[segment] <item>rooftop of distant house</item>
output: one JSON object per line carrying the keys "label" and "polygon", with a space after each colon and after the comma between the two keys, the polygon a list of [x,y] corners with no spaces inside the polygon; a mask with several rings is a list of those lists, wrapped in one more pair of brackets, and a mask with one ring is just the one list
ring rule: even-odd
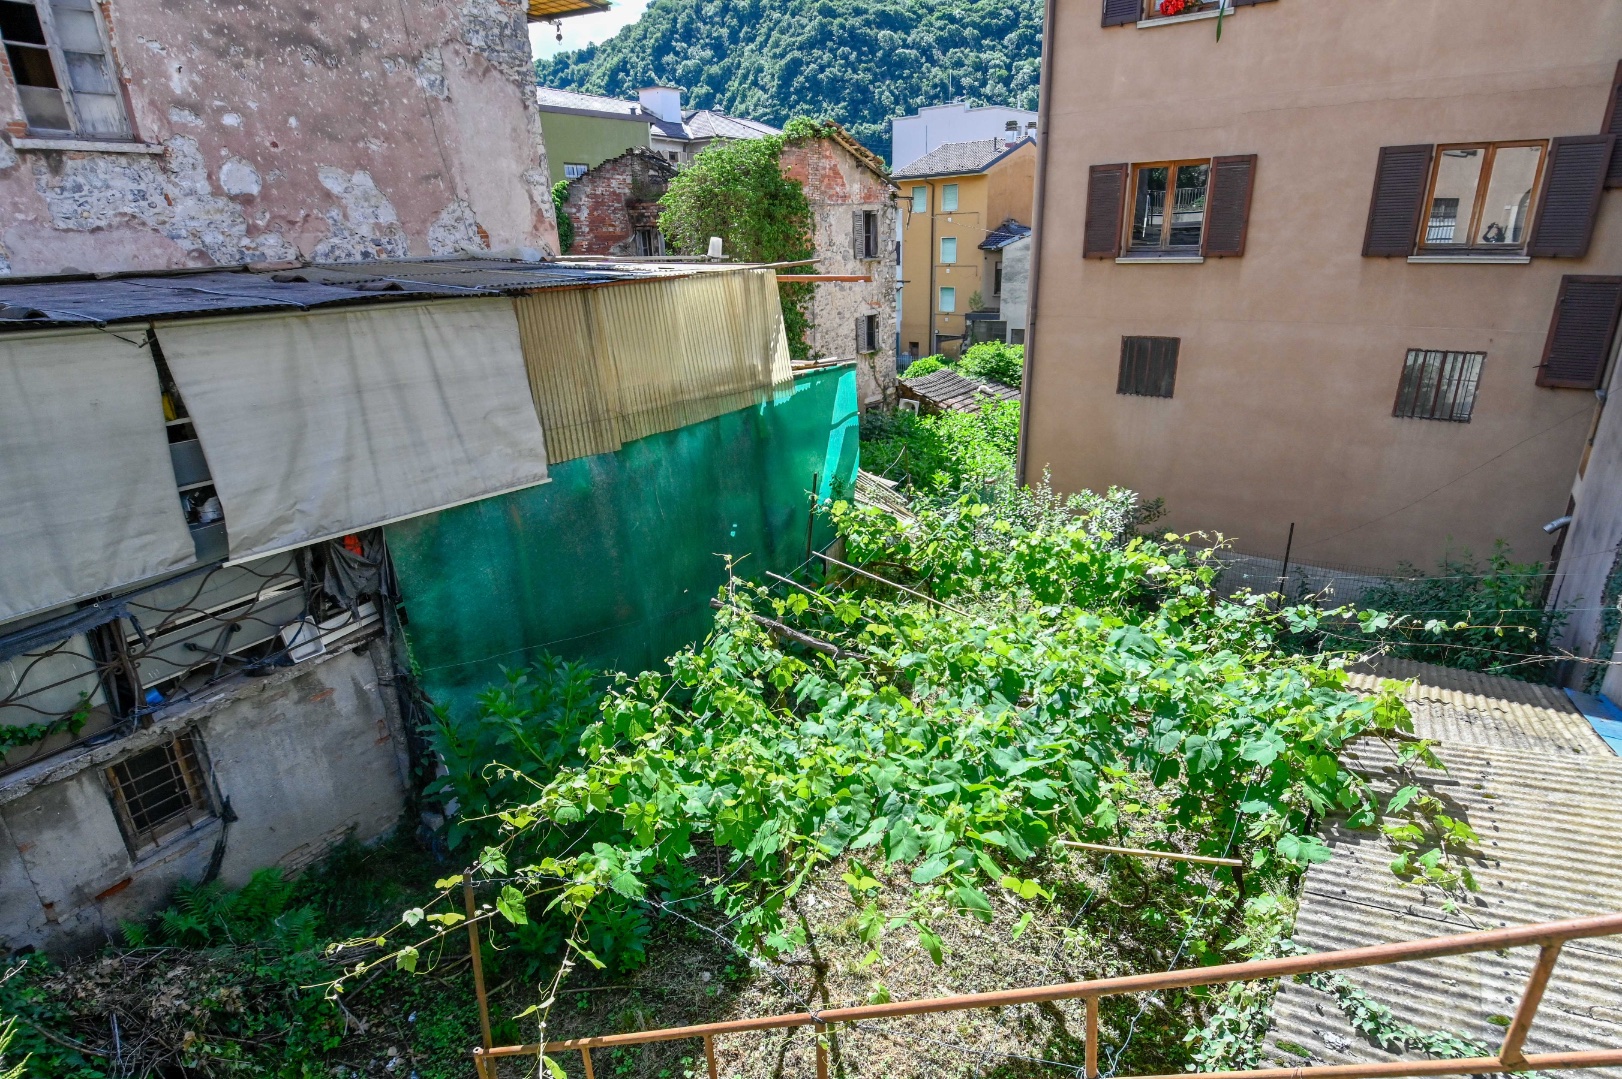
{"label": "rooftop of distant house", "polygon": [[642,121],[652,123],[656,118],[644,111],[639,101],[579,93],[560,89],[537,87],[537,101],[542,111],[587,115],[598,115],[610,118]]}
{"label": "rooftop of distant house", "polygon": [[911,179],[944,176],[980,174],[1029,143],[1034,145],[1034,139],[1026,138],[1011,142],[996,138],[944,144],[893,173],[895,179]]}
{"label": "rooftop of distant house", "polygon": [[996,228],[987,234],[986,238],[978,245],[985,250],[999,250],[1031,234],[1031,227],[1020,223],[1010,217]]}
{"label": "rooftop of distant house", "polygon": [[[680,120],[663,118],[643,100],[630,100],[538,86],[537,101],[541,111],[646,122],[659,137],[683,141],[758,138],[781,133],[780,129],[758,121],[732,116],[713,109],[681,109]],[[650,86],[641,90],[642,94],[679,92],[678,87]]]}

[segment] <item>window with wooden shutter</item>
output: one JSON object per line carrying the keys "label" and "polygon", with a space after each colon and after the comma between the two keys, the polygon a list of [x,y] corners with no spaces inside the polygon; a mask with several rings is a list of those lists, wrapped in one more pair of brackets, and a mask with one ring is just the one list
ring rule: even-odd
{"label": "window with wooden shutter", "polygon": [[1215,257],[1243,256],[1248,230],[1248,217],[1251,200],[1256,154],[1218,157],[1212,160],[1206,207],[1202,254]]}
{"label": "window with wooden shutter", "polygon": [[1135,24],[1140,18],[1143,0],[1102,0],[1102,26],[1106,27],[1120,25]]}
{"label": "window with wooden shutter", "polygon": [[857,259],[862,259],[868,257],[866,245],[866,234],[863,210],[855,210],[853,214],[853,256]]}
{"label": "window with wooden shutter", "polygon": [[1526,253],[1535,256],[1580,258],[1586,255],[1596,218],[1603,186],[1617,139],[1613,134],[1557,138],[1551,141],[1543,188]]}
{"label": "window with wooden shutter", "polygon": [[1117,390],[1119,395],[1151,396],[1169,398],[1173,396],[1180,339],[1171,337],[1125,336],[1122,341]]}
{"label": "window with wooden shutter", "polygon": [[1605,117],[1601,129],[1601,134],[1608,134],[1617,138],[1617,143],[1613,148],[1608,165],[1605,183],[1606,188],[1622,187],[1622,62],[1619,62],[1607,103]]}
{"label": "window with wooden shutter", "polygon": [[1380,149],[1362,255],[1373,257],[1392,257],[1407,256],[1413,253],[1425,198],[1430,179],[1433,149],[1432,145],[1386,146]]}
{"label": "window with wooden shutter", "polygon": [[1538,386],[1583,389],[1598,389],[1608,363],[1622,308],[1622,277],[1566,275],[1562,279],[1537,379]]}
{"label": "window with wooden shutter", "polygon": [[1122,218],[1129,165],[1123,163],[1091,166],[1089,174],[1083,242],[1083,258],[1114,258],[1120,254]]}

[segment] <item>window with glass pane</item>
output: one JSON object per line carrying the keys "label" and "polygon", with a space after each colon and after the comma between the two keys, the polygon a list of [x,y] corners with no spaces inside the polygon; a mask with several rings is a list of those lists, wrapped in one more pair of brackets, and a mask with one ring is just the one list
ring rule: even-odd
{"label": "window with glass pane", "polygon": [[1136,166],[1133,190],[1133,210],[1128,249],[1137,251],[1168,250],[1197,251],[1202,239],[1209,171],[1209,160],[1161,165]]}
{"label": "window with glass pane", "polygon": [[1440,147],[1434,168],[1429,211],[1423,227],[1422,247],[1501,249],[1525,245],[1534,194],[1541,172],[1546,143],[1536,142]]}
{"label": "window with glass pane", "polygon": [[955,212],[958,208],[958,184],[945,184],[942,188],[941,208],[943,212]]}
{"label": "window with glass pane", "polygon": [[955,311],[955,287],[940,287],[939,292],[939,303],[938,308],[941,313],[951,313]]}
{"label": "window with glass pane", "polygon": [[98,11],[91,0],[41,0],[37,3],[20,0],[0,0],[0,31],[30,129],[48,132],[67,132],[86,138],[128,138],[131,132],[120,91],[109,61]]}
{"label": "window with glass pane", "polygon": [[1393,411],[1395,417],[1465,422],[1470,420],[1485,353],[1413,349],[1408,352]]}
{"label": "window with glass pane", "polygon": [[941,237],[940,242],[940,262],[944,264],[957,263],[957,239],[952,237]]}
{"label": "window with glass pane", "polygon": [[912,212],[917,213],[927,213],[929,208],[928,188],[924,186],[912,186]]}

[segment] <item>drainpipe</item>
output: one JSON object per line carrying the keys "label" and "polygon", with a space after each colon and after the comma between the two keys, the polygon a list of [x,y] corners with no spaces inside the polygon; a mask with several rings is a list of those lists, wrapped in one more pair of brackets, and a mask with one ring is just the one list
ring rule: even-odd
{"label": "drainpipe", "polygon": [[927,253],[929,269],[929,290],[926,299],[926,310],[928,314],[927,334],[929,354],[935,354],[938,350],[937,332],[938,318],[937,308],[938,298],[937,280],[936,225],[937,206],[935,185],[933,180],[926,180],[929,194],[929,249]]}
{"label": "drainpipe", "polygon": [[1027,483],[1028,448],[1031,407],[1034,345],[1036,337],[1043,228],[1045,182],[1047,170],[1051,106],[1053,91],[1052,71],[1055,32],[1056,0],[1044,0],[1043,42],[1039,72],[1038,144],[1034,194],[1030,263],[1027,286],[1027,307],[1025,345],[1021,393],[1021,421],[1017,452],[1016,479],[1021,486]]}

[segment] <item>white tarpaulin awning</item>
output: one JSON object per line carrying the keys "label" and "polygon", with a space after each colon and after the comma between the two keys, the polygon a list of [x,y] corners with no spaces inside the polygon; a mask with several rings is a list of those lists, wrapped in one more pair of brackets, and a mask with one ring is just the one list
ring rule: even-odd
{"label": "white tarpaulin awning", "polygon": [[4,501],[0,517],[0,622],[105,592],[193,563],[195,550],[180,505],[165,431],[160,387],[152,358],[135,332],[119,335],[93,330],[0,336],[0,488]]}
{"label": "white tarpaulin awning", "polygon": [[232,560],[279,551],[547,481],[544,437],[532,401],[511,300],[493,298],[355,308],[307,313],[159,323],[158,341],[195,426],[222,504]]}

